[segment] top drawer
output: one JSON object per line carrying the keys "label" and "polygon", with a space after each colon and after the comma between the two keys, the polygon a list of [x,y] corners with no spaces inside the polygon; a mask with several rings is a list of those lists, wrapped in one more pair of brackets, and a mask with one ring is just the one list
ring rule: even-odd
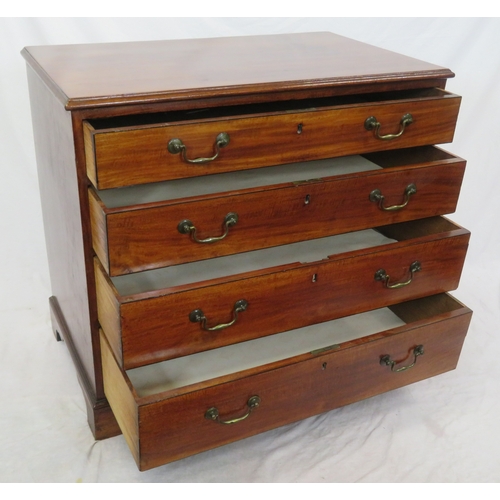
{"label": "top drawer", "polygon": [[204,110],[150,114],[89,121],[84,122],[86,160],[88,176],[98,189],[103,189],[262,167],[267,166],[377,151],[452,142],[461,98],[439,89],[421,89],[396,93],[316,99],[305,101],[268,103],[263,107],[259,105],[237,106]]}

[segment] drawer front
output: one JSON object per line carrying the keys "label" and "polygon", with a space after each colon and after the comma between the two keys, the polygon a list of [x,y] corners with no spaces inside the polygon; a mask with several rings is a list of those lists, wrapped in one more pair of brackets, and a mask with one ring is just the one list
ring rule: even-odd
{"label": "drawer front", "polygon": [[[305,355],[266,368],[261,367],[253,373],[243,372],[219,381],[208,382],[184,391],[179,395],[165,393],[136,400],[131,394],[130,382],[118,366],[106,341],[102,338],[103,366],[105,392],[140,468],[144,470],[357,401],[451,370],[456,367],[471,315],[470,309],[456,305],[458,309],[372,336],[340,345],[338,350],[317,356]],[[213,408],[217,410],[220,420],[240,420],[231,425],[221,425],[218,421],[206,419],[206,411]],[[248,403],[254,395],[259,397],[261,403],[250,412]],[[420,356],[415,356],[416,346],[422,346]],[[385,355],[389,364],[380,363]],[[390,364],[393,360],[395,364],[392,372]]]}
{"label": "drawer front", "polygon": [[369,228],[404,221],[451,213],[455,210],[466,162],[456,158],[419,165],[413,165],[325,178],[302,183],[276,185],[263,188],[213,195],[205,199],[184,200],[144,206],[139,205],[106,211],[102,208],[94,191],[90,192],[94,248],[106,270],[111,276],[211,258]]}
{"label": "drawer front", "polygon": [[[175,179],[339,156],[415,146],[447,143],[452,141],[460,103],[460,97],[438,91],[435,96],[429,97],[338,106],[326,109],[234,117],[229,119],[225,117],[186,123],[168,123],[152,126],[95,129],[88,121],[84,128],[88,176],[99,189],[103,189]],[[380,125],[378,133],[382,136],[403,134],[391,140],[376,138],[376,130],[367,129],[364,122],[373,116]],[[168,145],[174,139],[181,141],[185,148],[185,155],[169,151]],[[409,112],[413,121],[402,130],[401,121]],[[222,148],[218,139],[222,133],[228,135]],[[215,159],[199,163],[199,159]],[[197,160],[193,164],[186,160]]]}
{"label": "drawer front", "polygon": [[[418,239],[391,244],[376,248],[352,252],[310,264],[297,264],[196,284],[139,296],[114,298],[104,272],[97,267],[96,271],[99,321],[111,342],[114,351],[126,369],[296,328],[382,307],[413,298],[455,289],[458,285],[470,235],[465,231],[459,230],[424,241]],[[384,280],[375,280],[375,274],[382,269],[390,276],[388,289]],[[410,283],[411,267],[416,260],[421,264],[421,270],[415,272]],[[240,300],[247,303],[246,309],[242,311]],[[408,282],[406,286],[396,286]]]}

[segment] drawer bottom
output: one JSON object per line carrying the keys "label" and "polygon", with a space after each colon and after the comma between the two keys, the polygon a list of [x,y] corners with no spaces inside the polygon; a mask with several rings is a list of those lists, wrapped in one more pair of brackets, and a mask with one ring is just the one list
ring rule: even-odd
{"label": "drawer bottom", "polygon": [[[102,331],[101,336],[105,393],[140,470],[145,470],[342,406],[454,369],[457,364],[472,312],[448,294],[440,294],[399,304],[389,308],[316,325],[321,334],[297,331],[280,334],[286,340],[287,351],[280,356],[276,347],[286,342],[276,341],[271,349],[274,336],[240,344],[239,356],[235,350],[238,346],[218,349],[125,372],[119,366]],[[215,365],[218,370],[205,372],[199,367]],[[360,318],[369,330],[359,331]],[[259,353],[267,353],[258,365]],[[260,347],[261,341],[269,344]]]}

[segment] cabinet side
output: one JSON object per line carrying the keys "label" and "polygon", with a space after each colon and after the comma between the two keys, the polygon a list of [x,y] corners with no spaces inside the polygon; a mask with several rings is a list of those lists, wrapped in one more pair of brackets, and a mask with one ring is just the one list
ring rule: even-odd
{"label": "cabinet side", "polygon": [[50,275],[52,296],[49,301],[55,337],[64,339],[73,360],[86,402],[89,424],[96,437],[105,437],[118,433],[113,415],[103,395],[101,368],[95,364],[96,355],[92,339],[92,326],[84,245],[85,241],[82,225],[82,212],[80,202],[78,175],[71,113],[65,109],[62,103],[51,91],[35,71],[28,64],[27,68],[39,184]]}

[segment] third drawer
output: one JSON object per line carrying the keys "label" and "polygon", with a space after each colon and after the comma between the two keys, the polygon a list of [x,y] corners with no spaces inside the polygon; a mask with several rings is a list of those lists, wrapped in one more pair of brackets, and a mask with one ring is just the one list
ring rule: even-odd
{"label": "third drawer", "polygon": [[[355,233],[306,242],[198,263],[110,278],[95,258],[99,321],[120,364],[127,369],[326,321],[428,295],[457,289],[469,241],[469,232],[443,217],[434,217],[421,220],[399,223]],[[304,253],[294,253],[296,246]],[[346,237],[350,244],[345,246]]]}

